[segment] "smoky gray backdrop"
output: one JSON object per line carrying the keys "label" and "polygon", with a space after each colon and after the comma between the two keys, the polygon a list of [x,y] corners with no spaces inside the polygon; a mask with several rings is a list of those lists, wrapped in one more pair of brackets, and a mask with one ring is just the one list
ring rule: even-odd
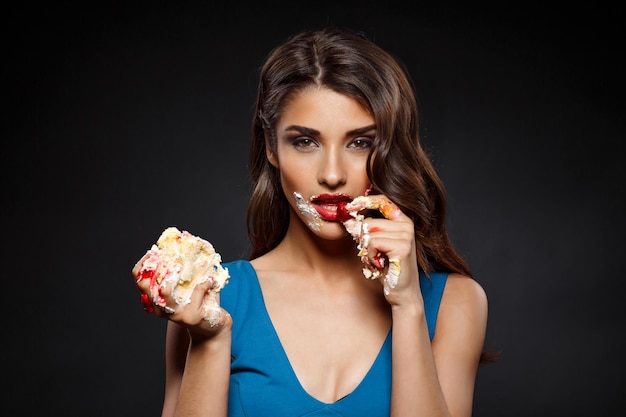
{"label": "smoky gray backdrop", "polygon": [[455,6],[436,2],[266,2],[155,1],[149,2],[25,3],[4,8],[2,30],[2,208],[4,235],[2,242],[3,283],[2,404],[15,415],[78,416],[159,416],[162,397],[165,322],[143,312],[130,270],[166,226],[177,226],[209,239],[226,261],[246,256],[245,211],[249,193],[247,174],[248,141],[258,68],[272,46],[298,30],[333,25],[361,31],[400,58],[412,76],[421,108],[422,136],[449,193],[449,225],[454,241],[488,294],[491,306],[486,347],[502,350],[501,362],[479,369],[474,416],[607,416],[624,407],[624,286],[625,186],[623,21],[611,7],[598,2],[554,8],[542,3]]}

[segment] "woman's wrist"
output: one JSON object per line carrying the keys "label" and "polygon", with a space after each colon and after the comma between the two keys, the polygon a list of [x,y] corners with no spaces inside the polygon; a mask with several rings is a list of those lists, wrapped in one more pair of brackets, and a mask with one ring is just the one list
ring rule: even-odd
{"label": "woman's wrist", "polygon": [[417,318],[421,317],[425,315],[425,311],[423,301],[420,297],[412,300],[405,300],[391,304],[391,311],[393,317],[413,317]]}
{"label": "woman's wrist", "polygon": [[191,341],[190,346],[190,350],[200,351],[205,350],[211,352],[219,351],[224,348],[230,348],[232,333],[230,328],[220,329],[218,333],[210,336],[190,332],[190,337]]}

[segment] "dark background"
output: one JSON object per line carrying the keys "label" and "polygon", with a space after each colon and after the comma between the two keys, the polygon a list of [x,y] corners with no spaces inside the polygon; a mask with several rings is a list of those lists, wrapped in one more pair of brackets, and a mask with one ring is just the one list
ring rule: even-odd
{"label": "dark background", "polygon": [[245,211],[248,196],[247,163],[249,130],[258,68],[272,46],[298,30],[333,25],[360,30],[403,60],[413,78],[421,106],[423,139],[449,191],[449,226],[455,242],[491,298],[487,347],[503,350],[501,362],[479,370],[475,403],[475,416],[604,416],[624,407],[624,252],[625,220],[623,15],[602,2],[537,4],[455,6],[444,2],[307,2],[264,3],[151,1],[147,2],[24,3],[2,11],[2,151],[3,278],[2,407],[16,415],[77,416],[159,416],[163,385],[163,339],[166,322],[144,314],[129,270],[166,226],[175,225],[211,240],[226,261],[246,256]]}

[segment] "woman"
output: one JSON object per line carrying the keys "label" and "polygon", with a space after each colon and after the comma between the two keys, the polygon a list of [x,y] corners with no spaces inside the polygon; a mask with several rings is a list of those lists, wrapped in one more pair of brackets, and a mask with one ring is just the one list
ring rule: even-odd
{"label": "woman", "polygon": [[[352,32],[328,29],[299,33],[272,51],[261,70],[253,129],[250,166],[253,191],[247,215],[252,259],[226,263],[231,279],[221,293],[221,319],[217,326],[204,320],[200,306],[207,286],[196,287],[191,304],[176,307],[169,316],[157,308],[157,315],[168,318],[165,398],[162,416],[204,415],[209,416],[471,416],[476,375],[486,331],[487,301],[485,293],[451,243],[445,227],[445,196],[443,186],[419,141],[417,104],[408,78],[396,61],[377,45]],[[383,217],[370,211],[355,238],[346,230],[345,203],[367,193],[388,209]],[[147,284],[139,280],[139,290],[151,296]],[[370,280],[363,276],[366,271],[381,273]],[[358,257],[355,239],[365,248]],[[366,242],[357,237],[360,232],[370,239]]]}

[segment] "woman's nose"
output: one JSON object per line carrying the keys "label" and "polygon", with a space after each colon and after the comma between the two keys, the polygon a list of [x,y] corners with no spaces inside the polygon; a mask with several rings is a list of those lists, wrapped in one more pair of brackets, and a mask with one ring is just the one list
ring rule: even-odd
{"label": "woman's nose", "polygon": [[318,181],[323,184],[325,184],[330,187],[336,187],[345,183],[347,176],[346,168],[343,159],[342,153],[340,149],[330,148],[323,152],[318,170]]}

